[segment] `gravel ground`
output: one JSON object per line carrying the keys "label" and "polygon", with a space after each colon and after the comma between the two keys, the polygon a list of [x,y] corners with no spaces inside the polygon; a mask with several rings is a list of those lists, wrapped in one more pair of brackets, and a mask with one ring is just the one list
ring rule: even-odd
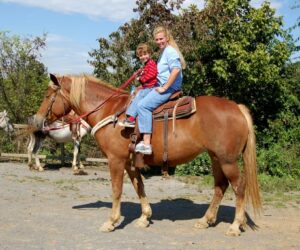
{"label": "gravel ground", "polygon": [[153,215],[150,227],[144,229],[136,228],[133,223],[140,215],[140,205],[130,182],[125,179],[122,203],[122,217],[119,225],[114,232],[104,233],[99,231],[100,226],[105,222],[109,215],[111,206],[111,193],[109,173],[98,168],[86,168],[87,175],[74,176],[70,168],[49,169],[41,173],[29,171],[25,164],[17,163],[0,163],[0,187],[1,191],[0,208],[0,249],[121,249],[153,249],[157,250],[178,249],[300,249],[300,215],[299,210],[300,204],[291,201],[281,208],[266,205],[261,217],[255,218],[250,215],[251,219],[257,226],[257,230],[253,230],[249,227],[238,237],[226,237],[225,233],[234,215],[234,200],[230,192],[225,198],[220,209],[216,226],[201,230],[193,228],[194,222],[204,214],[212,195],[212,189],[203,189],[198,186],[184,183],[173,177],[165,181],[159,176],[153,176],[145,179],[146,192],[153,210]]}

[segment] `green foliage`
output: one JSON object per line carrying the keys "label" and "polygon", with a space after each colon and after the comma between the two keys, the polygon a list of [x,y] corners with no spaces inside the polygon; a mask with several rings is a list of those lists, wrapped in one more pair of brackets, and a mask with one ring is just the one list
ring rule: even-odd
{"label": "green foliage", "polygon": [[190,162],[177,166],[175,171],[175,175],[183,176],[186,175],[198,176],[205,175],[211,172],[211,161],[209,156],[206,152],[200,155]]}
{"label": "green foliage", "polygon": [[18,36],[9,36],[7,32],[0,32],[0,97],[0,110],[6,109],[13,123],[27,123],[27,117],[35,113],[43,97],[44,92],[48,82],[48,79],[44,65],[38,61],[39,54],[39,50],[45,46],[45,37],[37,37],[32,39],[26,38],[23,39]]}
{"label": "green foliage", "polygon": [[300,94],[299,90],[300,84],[299,78],[300,66],[299,62],[290,66],[288,70],[287,80],[284,82],[283,91],[280,98],[284,99],[284,107],[277,115],[276,119],[270,120],[268,126],[261,132],[257,136],[259,145],[258,156],[259,168],[261,172],[276,176],[290,176],[295,177],[300,176],[300,125],[299,127],[300,119]]}
{"label": "green foliage", "polygon": [[[266,2],[260,9],[251,7],[249,1],[226,1],[219,0],[215,1],[208,1],[206,8],[201,12],[189,10],[182,13],[185,30],[188,30],[190,35],[185,37],[183,42],[189,46],[183,48],[188,62],[192,57],[192,63],[188,63],[189,71],[185,73],[185,90],[191,89],[191,93],[195,95],[214,95],[226,97],[248,106],[253,113],[255,123],[260,130],[265,127],[268,120],[273,118],[283,105],[281,95],[285,67],[294,48],[290,35],[282,29],[282,18],[275,16],[275,11]],[[196,12],[190,15],[189,11]],[[199,77],[194,78],[198,73]]]}
{"label": "green foliage", "polygon": [[300,129],[299,125],[300,121],[300,117],[295,115],[290,112],[283,113],[279,117],[279,118],[271,122],[270,123],[270,127],[263,132],[258,135],[264,139],[260,144],[260,148],[258,151],[258,160],[259,172],[269,174],[273,176],[277,176],[281,177],[283,176],[300,177],[300,143]]}

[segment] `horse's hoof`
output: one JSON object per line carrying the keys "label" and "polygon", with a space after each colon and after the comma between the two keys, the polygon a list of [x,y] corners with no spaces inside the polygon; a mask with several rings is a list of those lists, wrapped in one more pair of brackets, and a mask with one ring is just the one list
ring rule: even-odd
{"label": "horse's hoof", "polygon": [[208,222],[204,219],[200,219],[195,223],[194,227],[198,229],[205,229],[209,227],[209,226]]}
{"label": "horse's hoof", "polygon": [[39,167],[38,170],[39,172],[43,172],[45,170],[41,167]]}
{"label": "horse's hoof", "polygon": [[81,170],[73,171],[74,176],[75,175],[87,175],[89,174],[85,171],[80,169]]}
{"label": "horse's hoof", "polygon": [[236,228],[229,227],[228,231],[226,232],[226,236],[240,236],[241,235],[241,231],[238,229],[234,229]]}
{"label": "horse's hoof", "polygon": [[135,224],[136,227],[140,228],[144,228],[148,227],[150,223],[149,222],[148,220],[143,218],[139,218]]}
{"label": "horse's hoof", "polygon": [[101,232],[110,232],[114,231],[115,227],[113,226],[111,222],[105,222],[100,229]]}

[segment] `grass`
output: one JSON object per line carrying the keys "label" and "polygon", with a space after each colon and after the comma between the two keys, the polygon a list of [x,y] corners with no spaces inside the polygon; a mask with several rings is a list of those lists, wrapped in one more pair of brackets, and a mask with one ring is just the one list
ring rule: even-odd
{"label": "grass", "polygon": [[[300,203],[300,178],[297,179],[289,177],[274,177],[262,174],[261,173],[258,177],[259,186],[260,187],[263,205],[270,205],[277,208],[285,208],[288,206],[299,207]],[[197,189],[200,193],[206,189],[212,189],[214,185],[213,177],[211,175],[207,176],[176,176],[177,179],[187,184],[193,185],[197,185]],[[224,198],[229,199],[233,198],[234,200],[234,195],[232,189],[229,187]]]}
{"label": "grass", "polygon": [[299,192],[300,190],[300,179],[293,178],[289,177],[274,177],[263,174],[260,174],[258,178],[261,190],[264,192],[271,192],[269,193],[278,192],[289,192],[294,191]]}

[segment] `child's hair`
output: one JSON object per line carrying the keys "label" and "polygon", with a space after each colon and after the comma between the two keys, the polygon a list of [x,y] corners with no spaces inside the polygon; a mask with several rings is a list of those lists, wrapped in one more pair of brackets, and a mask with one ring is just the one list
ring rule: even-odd
{"label": "child's hair", "polygon": [[136,54],[139,58],[142,55],[146,54],[147,52],[150,56],[152,53],[152,51],[150,47],[147,43],[142,43],[140,44],[139,44],[136,50]]}
{"label": "child's hair", "polygon": [[179,48],[170,31],[166,27],[162,26],[158,26],[154,29],[153,34],[154,38],[156,34],[160,33],[164,33],[165,37],[167,38],[168,44],[174,48],[178,53],[179,54],[182,67],[184,70],[186,67],[186,63],[184,58]]}

